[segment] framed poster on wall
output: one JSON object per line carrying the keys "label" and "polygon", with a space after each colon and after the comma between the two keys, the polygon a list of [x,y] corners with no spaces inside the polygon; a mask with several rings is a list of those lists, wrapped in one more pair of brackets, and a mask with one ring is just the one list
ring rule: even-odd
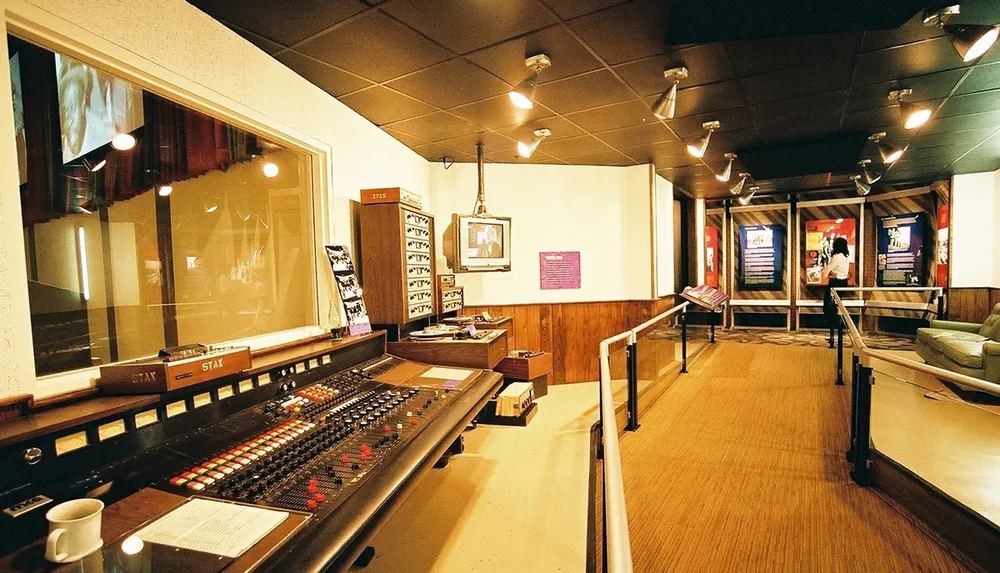
{"label": "framed poster on wall", "polygon": [[942,287],[948,287],[949,266],[948,250],[949,252],[949,205],[946,203],[939,206],[938,210],[937,231],[938,253],[936,272],[937,274],[935,286]]}
{"label": "framed poster on wall", "polygon": [[784,228],[779,225],[753,225],[738,227],[740,252],[738,259],[738,283],[740,289],[775,290],[782,289],[783,281]]}
{"label": "framed poster on wall", "polygon": [[922,286],[924,278],[924,250],[923,246],[926,218],[924,213],[910,213],[899,215],[880,217],[878,227],[877,276],[877,285],[889,287],[898,286]]}
{"label": "framed poster on wall", "polygon": [[720,262],[721,253],[719,247],[719,239],[720,233],[718,228],[710,226],[705,226],[705,283],[710,287],[715,288],[719,288]]}
{"label": "framed poster on wall", "polygon": [[846,219],[841,218],[836,219],[805,221],[805,269],[806,285],[825,285],[828,281],[822,277],[822,270],[831,261],[833,244],[836,238],[842,237],[846,239],[848,244],[850,269],[847,283],[852,286],[856,284],[856,238],[857,220],[853,218]]}

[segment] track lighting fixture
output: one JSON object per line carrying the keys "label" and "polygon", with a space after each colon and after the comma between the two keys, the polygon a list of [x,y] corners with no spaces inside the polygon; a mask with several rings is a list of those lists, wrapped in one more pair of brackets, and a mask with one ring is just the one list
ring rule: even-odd
{"label": "track lighting fixture", "polygon": [[869,169],[869,165],[872,161],[868,159],[864,159],[858,162],[861,167],[861,174],[867,184],[873,184],[880,180],[883,174],[879,172]]}
{"label": "track lighting fixture", "polygon": [[904,101],[903,97],[908,96],[912,94],[912,89],[907,88],[889,91],[888,98],[899,105],[901,115],[906,129],[914,129],[922,126],[928,121],[932,113],[930,109],[919,105]]}
{"label": "track lighting fixture", "polygon": [[735,153],[727,153],[723,155],[727,160],[727,164],[721,172],[715,175],[717,180],[724,183],[730,180],[732,168],[734,160],[737,156]]}
{"label": "track lighting fixture", "polygon": [[531,156],[539,146],[543,139],[551,135],[551,130],[544,128],[534,130],[535,139],[529,144],[519,141],[517,145],[518,154],[525,158],[530,158]]}
{"label": "track lighting fixture", "polygon": [[887,165],[891,164],[898,160],[902,155],[905,149],[906,148],[896,148],[884,142],[883,139],[887,134],[884,132],[879,132],[872,135],[869,139],[874,142],[878,150],[883,163]]}
{"label": "track lighting fixture", "polygon": [[759,186],[749,186],[745,194],[740,196],[737,200],[740,205],[745,206],[749,205],[756,191],[759,190]]}
{"label": "track lighting fixture", "polygon": [[512,90],[508,94],[512,103],[517,107],[523,109],[532,109],[534,105],[538,76],[541,70],[551,66],[551,60],[545,54],[540,54],[535,56],[530,57],[525,60],[525,65],[532,70],[529,76],[520,83]]}
{"label": "track lighting fixture", "polygon": [[709,143],[711,134],[715,131],[719,129],[721,125],[719,121],[709,121],[702,124],[703,129],[707,131],[705,135],[695,140],[687,145],[687,150],[690,155],[701,159],[706,153]]}
{"label": "track lighting fixture", "polygon": [[954,25],[949,23],[960,14],[960,5],[956,4],[924,13],[923,22],[925,26],[941,28],[952,44],[964,62],[969,62],[978,58],[987,52],[997,41],[1000,34],[1000,26],[994,25]]}
{"label": "track lighting fixture", "polygon": [[851,178],[855,185],[857,191],[860,196],[866,196],[871,190],[871,185],[861,181],[861,175],[852,175]]}
{"label": "track lighting fixture", "polygon": [[676,108],[677,88],[679,81],[688,78],[688,71],[686,67],[680,67],[664,70],[664,77],[671,81],[671,86],[661,94],[651,108],[654,115],[661,120],[670,119],[674,118]]}
{"label": "track lighting fixture", "polygon": [[750,173],[742,172],[738,174],[740,180],[732,187],[730,189],[731,194],[735,195],[739,195],[742,191],[748,178],[750,177]]}

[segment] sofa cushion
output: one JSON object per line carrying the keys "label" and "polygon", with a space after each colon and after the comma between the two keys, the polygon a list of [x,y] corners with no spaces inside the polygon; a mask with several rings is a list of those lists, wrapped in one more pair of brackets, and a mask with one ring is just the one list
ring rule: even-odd
{"label": "sofa cushion", "polygon": [[988,338],[979,334],[953,330],[934,328],[920,328],[917,333],[918,339],[931,344],[936,340],[951,340],[984,343]]}
{"label": "sofa cushion", "polygon": [[950,339],[937,339],[932,346],[933,347],[958,364],[966,367],[979,369],[983,368],[983,342],[975,342]]}
{"label": "sofa cushion", "polygon": [[979,334],[992,340],[996,341],[1000,341],[1000,303],[997,303],[994,307],[991,313],[984,321],[982,326],[979,331]]}

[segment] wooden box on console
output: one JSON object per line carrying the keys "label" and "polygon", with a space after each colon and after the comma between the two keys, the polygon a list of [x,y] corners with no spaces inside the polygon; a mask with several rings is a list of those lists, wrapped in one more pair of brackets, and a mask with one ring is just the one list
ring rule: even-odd
{"label": "wooden box on console", "polygon": [[387,342],[387,352],[406,359],[437,365],[486,369],[492,369],[504,359],[508,352],[506,330],[491,330],[485,338],[460,340],[454,339],[428,340],[416,340],[408,337],[396,342]]}
{"label": "wooden box on console", "polygon": [[497,372],[503,374],[506,380],[517,381],[528,381],[533,382],[535,398],[547,395],[548,377],[552,371],[552,354],[546,352],[530,358],[506,357],[493,369]]}

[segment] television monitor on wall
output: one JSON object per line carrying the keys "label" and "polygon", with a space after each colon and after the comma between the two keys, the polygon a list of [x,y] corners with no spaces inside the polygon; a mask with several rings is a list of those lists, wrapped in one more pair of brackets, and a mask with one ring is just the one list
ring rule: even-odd
{"label": "television monitor on wall", "polygon": [[499,217],[455,214],[453,218],[456,272],[473,272],[510,271],[511,238],[510,240],[511,222],[510,218]]}

